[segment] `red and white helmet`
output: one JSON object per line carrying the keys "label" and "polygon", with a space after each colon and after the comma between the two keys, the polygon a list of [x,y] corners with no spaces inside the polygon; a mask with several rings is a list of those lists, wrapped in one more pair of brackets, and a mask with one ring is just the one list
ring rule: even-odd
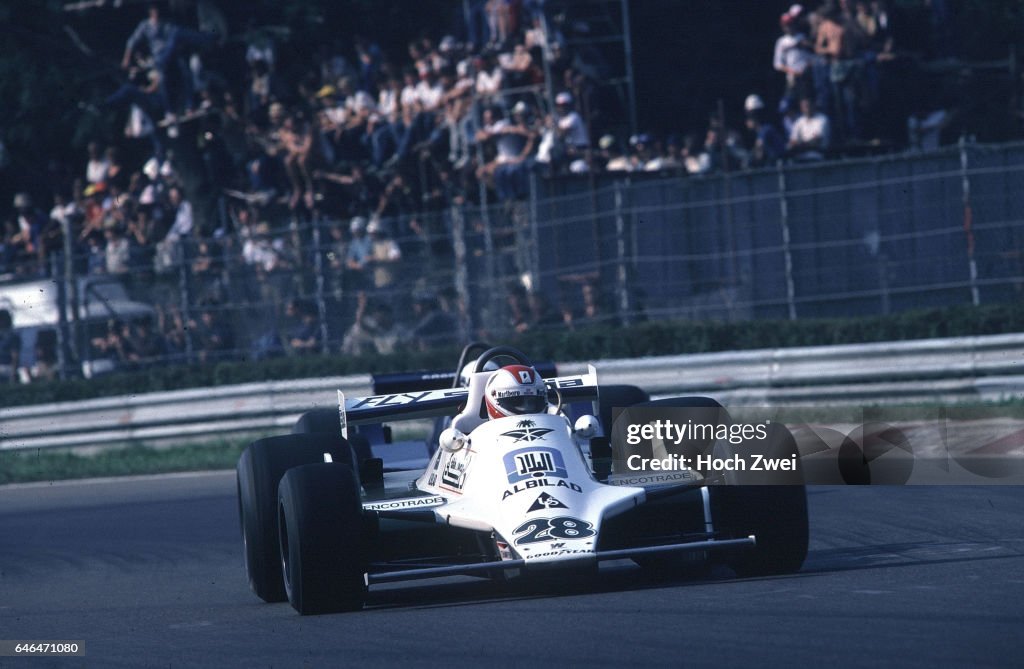
{"label": "red and white helmet", "polygon": [[491,418],[497,418],[516,415],[544,413],[547,407],[547,388],[542,378],[532,367],[521,365],[508,365],[495,372],[487,382],[484,399],[488,413]]}

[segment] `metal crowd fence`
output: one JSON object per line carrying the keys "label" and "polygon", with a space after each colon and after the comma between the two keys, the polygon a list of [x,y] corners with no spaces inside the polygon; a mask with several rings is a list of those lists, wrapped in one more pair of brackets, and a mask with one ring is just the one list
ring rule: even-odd
{"label": "metal crowd fence", "polygon": [[935,153],[899,155],[812,165],[783,165],[768,169],[702,176],[599,175],[590,180],[547,182],[537,204],[543,284],[552,287],[582,274],[592,277],[603,304],[620,322],[643,318],[742,319],[858,316],[893,313],[917,307],[1005,302],[1018,299],[1024,286],[1022,187],[1024,183],[1024,145],[983,146],[964,143]]}
{"label": "metal crowd fence", "polygon": [[[69,376],[79,361],[87,374],[166,363],[247,360],[311,353],[383,353],[407,347],[424,349],[479,337],[498,341],[511,333],[540,328],[572,329],[595,323],[620,325],[647,319],[714,319],[797,318],[888,314],[914,307],[1002,302],[1018,299],[1023,285],[1024,144],[986,146],[963,143],[940,151],[710,175],[611,173],[555,178],[528,173],[528,196],[501,203],[453,203],[430,212],[378,220],[386,233],[368,245],[372,262],[359,269],[349,220],[284,216],[253,221],[221,237],[133,247],[125,271],[111,274],[88,258],[53,259],[50,269],[54,300],[65,303],[51,324],[35,323],[35,330],[57,329],[58,353],[23,344],[23,365],[37,357]],[[16,293],[16,281],[0,287],[0,302]],[[140,336],[136,321],[150,323]]]}

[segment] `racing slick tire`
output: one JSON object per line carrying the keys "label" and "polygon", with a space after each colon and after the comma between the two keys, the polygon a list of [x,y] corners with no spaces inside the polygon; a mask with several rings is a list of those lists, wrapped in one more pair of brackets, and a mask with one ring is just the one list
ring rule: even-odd
{"label": "racing slick tire", "polygon": [[[638,556],[632,559],[636,564],[652,574],[664,578],[698,578],[706,576],[709,571],[708,554],[703,551]],[[688,417],[696,423],[716,423],[730,420],[728,412],[716,399],[704,396],[684,396],[648,401],[642,401],[627,405],[616,405],[643,408],[689,409],[694,411]],[[703,519],[691,517],[696,513],[692,504],[669,505],[658,512],[660,529],[666,535],[675,533],[682,534],[693,531],[703,525]],[[713,444],[709,439],[686,440],[678,445],[678,450],[689,455],[707,450]],[[625,434],[618,434],[619,440],[624,440]],[[620,425],[620,432],[626,428]]]}
{"label": "racing slick tire", "polygon": [[[292,434],[302,434],[317,433],[337,436],[341,434],[341,427],[339,411],[335,408],[317,408],[304,412],[296,422],[292,430]],[[372,451],[369,442],[363,435],[354,434],[350,432],[348,441],[357,460],[352,464],[358,472],[358,464],[373,457]]]}
{"label": "racing slick tire", "polygon": [[301,466],[288,471],[281,480],[278,495],[278,511],[280,530],[280,551],[285,587],[289,601],[295,610],[304,615],[360,610],[366,597],[363,527],[359,488],[354,473],[348,466],[337,463],[320,463]]}
{"label": "racing slick tire", "polygon": [[599,418],[605,435],[610,435],[612,430],[613,408],[618,407],[623,408],[646,402],[650,399],[648,393],[637,386],[627,385],[608,385],[599,387]]}
{"label": "racing slick tire", "polygon": [[751,472],[726,472],[724,484],[709,486],[712,519],[717,534],[733,538],[755,535],[757,544],[751,549],[731,551],[725,555],[725,562],[740,577],[773,575],[797,572],[801,567],[808,553],[809,531],[806,491],[796,442],[791,432],[782,424],[772,424],[768,426],[768,439],[748,442],[735,446],[720,443],[716,457],[728,457],[742,449],[749,454],[754,447],[767,458],[782,458],[796,455],[797,470],[783,473],[769,485],[751,485]]}
{"label": "racing slick tire", "polygon": [[294,467],[323,461],[325,452],[330,454],[334,462],[347,462],[351,460],[350,450],[346,442],[338,436],[333,438],[327,435],[297,434],[272,437],[254,441],[242,454],[236,468],[236,482],[245,561],[250,587],[257,596],[267,602],[280,602],[286,600],[278,543],[278,485],[285,472]]}

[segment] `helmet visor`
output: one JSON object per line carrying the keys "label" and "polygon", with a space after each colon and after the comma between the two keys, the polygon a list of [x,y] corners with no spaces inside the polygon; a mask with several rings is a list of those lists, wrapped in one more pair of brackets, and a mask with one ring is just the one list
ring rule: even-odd
{"label": "helmet visor", "polygon": [[545,396],[530,394],[525,394],[508,397],[505,397],[495,400],[496,404],[502,408],[506,413],[517,414],[528,414],[543,413],[547,405],[547,400]]}

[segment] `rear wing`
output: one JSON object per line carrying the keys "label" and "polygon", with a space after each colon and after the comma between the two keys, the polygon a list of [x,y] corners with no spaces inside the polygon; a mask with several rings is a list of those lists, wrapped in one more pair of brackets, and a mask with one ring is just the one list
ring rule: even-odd
{"label": "rear wing", "polygon": [[[428,390],[451,390],[455,386],[456,372],[450,370],[444,371],[435,371],[421,370],[421,371],[374,374],[372,378],[372,390],[375,395],[381,395],[411,393],[417,393]],[[557,376],[557,369],[553,362],[542,361],[531,364],[543,378],[552,378]]]}
{"label": "rear wing", "polygon": [[[449,388],[414,392],[396,393],[358,398],[347,398],[339,389],[338,394],[339,411],[343,435],[347,433],[347,426],[443,416],[456,414],[468,397],[468,388]],[[598,398],[597,375],[594,366],[588,366],[588,373],[581,375],[544,379],[548,387],[559,392],[564,403],[594,401]]]}

